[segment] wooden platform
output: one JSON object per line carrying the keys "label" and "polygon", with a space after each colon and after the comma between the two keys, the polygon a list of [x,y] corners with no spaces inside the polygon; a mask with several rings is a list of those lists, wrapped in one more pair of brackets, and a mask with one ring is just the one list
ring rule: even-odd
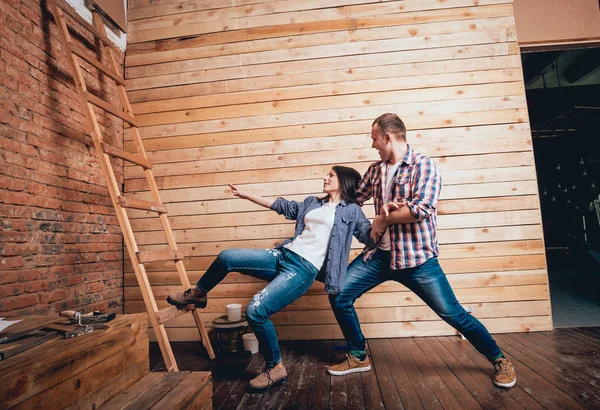
{"label": "wooden platform", "polygon": [[[147,314],[118,315],[104,330],[96,330],[89,334],[67,339],[58,337],[4,360],[0,361],[0,409],[16,408],[23,409],[61,409],[65,408],[80,409],[95,408],[126,388],[149,372]],[[35,322],[36,326],[50,323],[57,320],[58,316],[49,316]]]}
{"label": "wooden platform", "polygon": [[[368,340],[375,370],[370,372],[339,377],[329,377],[324,367],[342,357],[339,341],[282,342],[283,360],[287,367],[290,378],[287,384],[264,394],[250,394],[245,391],[247,381],[262,369],[263,360],[259,355],[241,360],[223,360],[208,362],[199,343],[174,343],[174,350],[181,370],[211,370],[213,377],[213,409],[264,409],[268,408],[321,409],[482,409],[508,408],[513,409],[600,409],[600,328],[577,328],[573,329],[557,329],[550,332],[495,335],[500,346],[514,364],[517,374],[517,386],[509,390],[495,388],[491,382],[492,366],[466,342],[457,337],[435,337]],[[151,368],[159,371],[163,365],[156,343],[151,343],[150,354]]]}
{"label": "wooden platform", "polygon": [[152,372],[104,404],[100,409],[106,410],[133,409],[139,410],[146,409],[152,409],[161,410],[165,409],[174,410],[178,409],[211,410],[212,406],[211,398],[212,394],[211,372],[195,372],[183,371],[181,372]]}

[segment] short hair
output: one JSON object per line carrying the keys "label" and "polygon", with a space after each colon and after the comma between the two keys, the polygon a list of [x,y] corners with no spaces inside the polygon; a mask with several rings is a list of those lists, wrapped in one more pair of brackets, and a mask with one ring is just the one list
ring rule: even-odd
{"label": "short hair", "polygon": [[376,125],[380,129],[383,134],[389,133],[394,135],[401,139],[401,140],[406,141],[406,129],[405,125],[401,119],[396,114],[392,113],[387,113],[382,115],[381,115],[374,120],[372,126]]}

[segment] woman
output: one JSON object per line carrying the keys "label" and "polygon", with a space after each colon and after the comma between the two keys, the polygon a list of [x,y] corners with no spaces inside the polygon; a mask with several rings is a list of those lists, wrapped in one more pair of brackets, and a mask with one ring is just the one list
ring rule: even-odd
{"label": "woman", "polygon": [[334,166],[324,179],[323,190],[327,195],[321,198],[309,196],[303,202],[291,201],[279,197],[274,201],[242,191],[230,185],[233,195],[271,209],[291,220],[296,220],[294,237],[285,241],[275,249],[264,250],[252,249],[233,249],[222,251],[194,287],[182,293],[169,295],[167,301],[181,309],[191,304],[198,308],[206,307],[208,294],[229,272],[234,271],[269,281],[268,285],[253,297],[247,307],[246,317],[258,339],[266,361],[266,370],[248,383],[253,390],[263,390],[285,382],[287,378],[287,373],[282,363],[278,341],[270,316],[279,311],[299,298],[309,289],[320,271],[324,272],[326,292],[337,295],[341,290],[348,263],[351,242],[353,234],[360,242],[374,246],[370,233],[370,224],[355,199],[355,190],[362,176],[356,170],[341,166]]}

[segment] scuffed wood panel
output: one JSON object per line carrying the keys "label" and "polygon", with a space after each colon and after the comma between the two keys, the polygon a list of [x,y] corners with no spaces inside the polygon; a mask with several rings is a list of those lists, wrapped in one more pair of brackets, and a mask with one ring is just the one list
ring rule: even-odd
{"label": "scuffed wood panel", "polygon": [[[164,0],[130,0],[126,70],[130,95],[153,168],[192,282],[198,280],[221,250],[241,247],[270,248],[293,233],[293,223],[250,202],[232,198],[226,183],[233,183],[264,196],[297,199],[320,192],[321,178],[334,164],[345,164],[363,172],[377,157],[368,137],[372,120],[384,112],[397,112],[407,124],[409,143],[438,162],[444,181],[439,207],[440,261],[461,302],[468,306],[494,332],[545,330],[552,326],[537,185],[512,2],[507,0],[415,0],[372,2],[363,0],[275,1],[251,0],[193,0],[175,4]],[[420,299],[398,283],[387,282],[360,298],[356,305],[368,337],[454,334]],[[321,283],[315,283],[305,296],[273,317],[281,338],[301,339],[341,337]],[[224,311],[227,303],[246,303],[265,283],[234,272],[213,290],[204,317],[207,326]],[[144,211],[130,212],[137,240],[145,250],[157,250],[166,243],[160,224]],[[168,293],[179,290],[173,266],[166,262],[148,264],[148,275],[161,307]],[[125,191],[135,198],[150,199],[141,169],[125,167]],[[138,312],[144,309],[131,266],[126,262],[125,311]],[[192,319],[184,315],[167,324],[171,340],[198,340]],[[357,256],[362,247],[355,240],[351,257]],[[364,206],[368,217],[375,215],[371,202]],[[126,130],[125,147],[135,150]]]}

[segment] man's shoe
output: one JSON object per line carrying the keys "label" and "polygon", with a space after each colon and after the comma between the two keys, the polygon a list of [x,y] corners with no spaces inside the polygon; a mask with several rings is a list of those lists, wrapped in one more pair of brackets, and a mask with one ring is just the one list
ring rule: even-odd
{"label": "man's shoe", "polygon": [[205,295],[201,297],[194,296],[194,293],[192,287],[182,293],[170,294],[167,299],[168,303],[175,306],[179,309],[185,308],[189,305],[192,305],[196,308],[205,308],[207,304],[207,296]]}
{"label": "man's shoe", "polygon": [[493,363],[495,372],[494,379],[494,384],[499,387],[508,388],[513,387],[516,383],[516,377],[514,369],[511,362],[505,358],[498,358]]}
{"label": "man's shoe", "polygon": [[332,375],[339,376],[357,372],[363,372],[370,371],[371,367],[369,357],[367,356],[364,361],[360,361],[360,360],[349,353],[346,353],[344,361],[338,364],[331,366],[327,366],[327,371]]}
{"label": "man's shoe", "polygon": [[270,369],[267,369],[260,374],[249,382],[249,388],[253,391],[263,391],[285,383],[287,380],[287,372],[284,366],[276,366]]}

